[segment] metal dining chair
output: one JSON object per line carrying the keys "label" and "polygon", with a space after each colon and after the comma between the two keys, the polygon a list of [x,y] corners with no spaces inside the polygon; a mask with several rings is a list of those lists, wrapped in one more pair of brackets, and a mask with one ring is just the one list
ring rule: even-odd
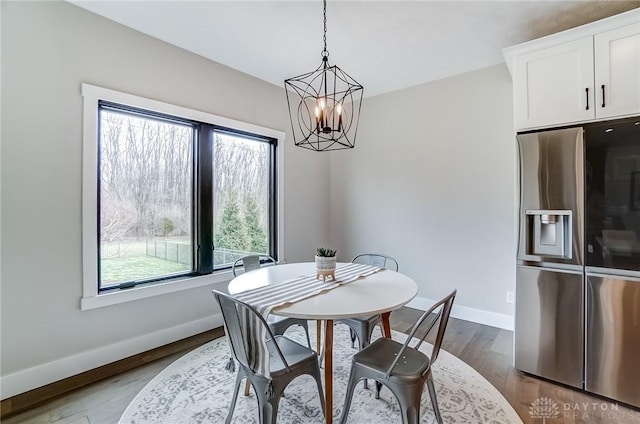
{"label": "metal dining chair", "polygon": [[[302,319],[283,317],[275,315],[269,315],[267,322],[272,332],[276,335],[284,335],[287,329],[294,325],[299,325],[304,329],[307,339],[308,347],[311,348],[311,344],[309,335],[308,324],[306,320]],[[248,272],[259,268],[263,265],[277,265],[276,261],[273,257],[266,255],[250,255],[237,259],[232,266],[232,272],[234,276],[237,276],[237,270],[240,266],[244,268],[244,272]]]}
{"label": "metal dining chair", "polygon": [[[258,404],[259,423],[264,424],[276,424],[279,402],[285,389],[291,381],[301,375],[307,374],[314,378],[316,382],[322,410],[325,415],[325,406],[319,366],[318,355],[315,351],[281,335],[274,335],[264,318],[251,306],[217,290],[213,290],[213,294],[221,309],[230,346],[235,359],[240,365],[236,379],[233,397],[225,423],[229,424],[232,419],[241,383],[244,378],[254,387]],[[251,365],[257,359],[250,353],[256,350],[246,348],[255,342],[243,324],[242,316],[250,316],[252,320],[257,320],[261,326],[266,327],[267,335],[267,346],[269,354],[269,377],[257,373],[255,368]]]}
{"label": "metal dining chair", "polygon": [[[384,337],[378,339],[353,356],[349,380],[345,397],[344,407],[339,424],[346,423],[355,387],[360,379],[371,378],[390,389],[398,400],[403,424],[416,424],[420,422],[420,405],[424,384],[427,384],[430,397],[436,419],[439,424],[443,423],[438,404],[432,374],[432,365],[437,359],[457,290],[455,290],[436,303],[417,320],[404,344]],[[433,328],[437,328],[437,333],[430,357],[418,350],[424,340]],[[427,319],[429,318],[426,331],[418,338],[414,347],[409,346],[417,331]],[[376,398],[380,397],[377,391]]]}
{"label": "metal dining chair", "polygon": [[[350,329],[350,335],[353,348],[357,339],[358,341],[360,351],[368,345],[369,345],[372,333],[375,326],[380,324],[381,320],[381,315],[377,314],[369,317],[358,317],[339,320],[337,323],[346,324]],[[390,256],[382,254],[366,253],[368,254],[359,254],[352,259],[351,263],[360,263],[389,269],[397,272],[399,268],[397,260]],[[365,390],[368,386],[366,379],[364,384]]]}

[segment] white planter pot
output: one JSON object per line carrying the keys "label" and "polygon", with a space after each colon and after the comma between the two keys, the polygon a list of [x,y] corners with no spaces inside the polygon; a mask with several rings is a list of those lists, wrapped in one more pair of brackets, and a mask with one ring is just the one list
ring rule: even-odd
{"label": "white planter pot", "polygon": [[315,258],[316,269],[319,270],[334,270],[336,267],[336,256],[330,257],[320,257],[316,255]]}

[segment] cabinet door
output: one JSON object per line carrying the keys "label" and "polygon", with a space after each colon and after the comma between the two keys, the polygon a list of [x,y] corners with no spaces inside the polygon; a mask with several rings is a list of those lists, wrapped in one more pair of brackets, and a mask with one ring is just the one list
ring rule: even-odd
{"label": "cabinet door", "polygon": [[596,110],[596,118],[601,118],[635,114],[640,113],[640,22],[597,35],[595,37]]}
{"label": "cabinet door", "polygon": [[521,55],[515,59],[514,76],[514,99],[516,128],[519,129],[557,125],[594,119],[595,115],[594,101],[593,44],[593,37],[586,38]]}

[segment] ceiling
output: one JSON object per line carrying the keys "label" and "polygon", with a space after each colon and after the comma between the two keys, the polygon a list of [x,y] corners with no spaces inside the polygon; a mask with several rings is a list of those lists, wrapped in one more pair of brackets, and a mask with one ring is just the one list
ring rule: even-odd
{"label": "ceiling", "polygon": [[[329,0],[327,7],[327,40],[330,64],[337,65],[365,87],[364,94],[369,97],[504,62],[502,48],[640,7],[640,1],[401,1],[349,1]],[[283,85],[284,79],[312,71],[320,65],[323,40],[322,2],[318,0],[280,1],[165,1],[125,1],[67,0],[78,6],[149,35],[279,86]]]}

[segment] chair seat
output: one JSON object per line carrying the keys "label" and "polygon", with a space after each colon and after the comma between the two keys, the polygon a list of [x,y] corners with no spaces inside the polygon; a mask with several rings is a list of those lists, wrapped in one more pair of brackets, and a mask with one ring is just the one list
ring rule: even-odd
{"label": "chair seat", "polygon": [[[390,365],[393,361],[398,351],[402,348],[402,344],[391,339],[385,338],[380,338],[375,341],[365,349],[355,354],[352,361],[359,366],[367,369],[371,377],[378,379],[386,379],[385,375]],[[412,348],[406,348],[403,354],[403,357],[394,368],[389,378],[390,381],[399,380],[403,382],[416,381],[420,380],[424,374],[429,368],[431,363],[429,357],[420,351]],[[378,377],[374,377],[377,373]]]}
{"label": "chair seat", "polygon": [[[290,369],[301,363],[317,360],[317,354],[312,350],[284,336],[275,336],[274,338],[283,355],[288,363]],[[267,341],[267,346],[270,356],[270,373],[272,377],[286,373],[286,369],[280,357],[277,353],[274,344],[274,340]]]}

